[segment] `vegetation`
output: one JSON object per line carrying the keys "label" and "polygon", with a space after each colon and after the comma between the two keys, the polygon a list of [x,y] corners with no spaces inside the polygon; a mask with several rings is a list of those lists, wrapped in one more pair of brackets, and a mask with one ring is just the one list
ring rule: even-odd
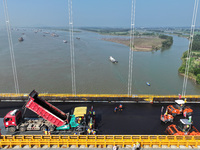
{"label": "vegetation", "polygon": [[[191,56],[189,64],[189,77],[196,81],[197,84],[200,84],[200,43],[199,45],[200,39],[200,35],[198,34],[194,36],[194,38],[192,47]],[[181,66],[178,71],[183,74],[185,73],[186,63],[188,57],[187,54],[188,56],[188,51],[187,51],[183,53],[182,57],[182,61],[183,61]]]}
{"label": "vegetation", "polygon": [[192,51],[200,51],[200,34],[198,34],[194,36],[192,47]]}
{"label": "vegetation", "polygon": [[[173,38],[172,36],[164,35],[164,30],[162,29],[148,29],[141,28],[143,29],[135,29],[135,31],[134,36],[135,34],[134,42],[134,46],[131,48],[137,51],[150,51],[154,50],[165,49],[170,48],[173,43]],[[92,32],[96,32],[100,34],[106,35],[123,36],[129,36],[130,34],[130,29],[128,28],[105,28],[89,27],[85,27],[80,29]],[[122,44],[129,46],[130,41],[131,40],[127,38],[127,39],[112,37],[114,38],[104,38],[103,40],[114,42]],[[163,34],[160,34],[161,33]]]}
{"label": "vegetation", "polygon": [[200,84],[200,74],[198,74],[196,80],[197,84]]}
{"label": "vegetation", "polygon": [[159,38],[164,39],[166,40],[162,42],[162,48],[170,48],[173,43],[173,37],[171,36],[169,36],[161,34],[160,36],[159,34]]}

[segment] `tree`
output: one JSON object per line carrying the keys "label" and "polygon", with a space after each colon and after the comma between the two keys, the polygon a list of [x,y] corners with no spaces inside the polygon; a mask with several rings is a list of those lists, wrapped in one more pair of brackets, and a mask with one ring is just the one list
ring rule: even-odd
{"label": "tree", "polygon": [[200,74],[198,74],[196,78],[197,85],[198,84],[200,84]]}
{"label": "tree", "polygon": [[194,36],[193,41],[192,47],[192,51],[200,51],[200,34],[198,34]]}

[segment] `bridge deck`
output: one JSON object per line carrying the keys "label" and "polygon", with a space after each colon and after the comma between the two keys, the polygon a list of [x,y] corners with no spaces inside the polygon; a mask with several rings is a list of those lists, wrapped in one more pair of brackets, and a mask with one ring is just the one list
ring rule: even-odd
{"label": "bridge deck", "polygon": [[[67,102],[50,102],[54,105],[65,112],[70,112],[72,108],[79,106],[91,106],[93,105],[96,112],[97,126],[99,130],[98,134],[111,135],[111,134],[116,135],[166,135],[165,130],[168,124],[161,124],[160,119],[160,112],[162,106],[166,106],[169,104],[163,104],[155,103],[157,104],[131,103],[123,103],[124,109],[122,112],[113,113],[114,108],[120,104],[118,103],[110,103],[106,102],[102,103],[96,102],[97,103],[85,102],[86,103],[74,102],[69,103]],[[7,112],[13,109],[20,108],[24,105],[24,102],[1,102],[0,109],[0,117],[4,117]],[[194,111],[193,119],[194,125],[200,131],[200,115],[199,108],[200,104],[188,104]],[[38,117],[34,113],[27,109],[26,117]],[[26,134],[42,134],[39,132],[26,132]],[[175,117],[175,122],[176,122],[183,116]],[[3,126],[2,122],[0,122],[1,129]]]}

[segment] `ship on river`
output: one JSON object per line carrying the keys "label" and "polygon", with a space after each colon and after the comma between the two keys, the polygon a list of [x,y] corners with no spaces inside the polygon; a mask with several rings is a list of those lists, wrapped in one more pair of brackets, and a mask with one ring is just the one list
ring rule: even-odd
{"label": "ship on river", "polygon": [[21,38],[18,38],[19,43],[20,42],[24,41],[23,37],[19,37]]}

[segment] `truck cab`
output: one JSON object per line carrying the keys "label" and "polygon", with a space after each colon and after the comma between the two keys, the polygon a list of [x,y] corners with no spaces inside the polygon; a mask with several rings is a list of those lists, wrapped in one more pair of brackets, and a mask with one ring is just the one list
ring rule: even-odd
{"label": "truck cab", "polygon": [[5,128],[9,129],[8,130],[8,131],[13,132],[18,128],[18,124],[20,123],[22,119],[22,115],[20,110],[18,109],[14,109],[16,110],[13,110],[6,114],[6,116],[4,118],[4,124]]}

